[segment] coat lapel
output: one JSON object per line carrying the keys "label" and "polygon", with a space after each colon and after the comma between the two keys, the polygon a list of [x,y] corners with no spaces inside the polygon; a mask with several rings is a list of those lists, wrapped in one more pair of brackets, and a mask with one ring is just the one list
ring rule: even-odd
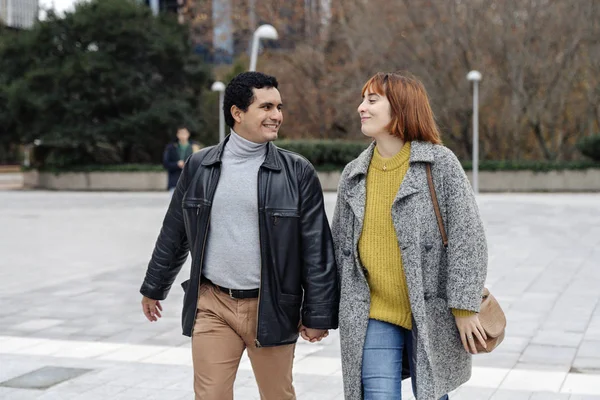
{"label": "coat lapel", "polygon": [[393,203],[394,205],[403,199],[411,195],[419,192],[421,188],[418,183],[418,172],[415,166],[411,165],[408,170],[401,184]]}
{"label": "coat lapel", "polygon": [[433,144],[426,142],[413,141],[411,144],[411,152],[409,161],[410,165],[393,203],[392,208],[396,207],[401,200],[426,188],[427,184],[426,176],[424,174],[424,169],[421,164],[424,163],[431,163],[434,161],[433,152]]}
{"label": "coat lapel", "polygon": [[366,176],[375,146],[374,141],[369,147],[362,152],[356,160],[348,174],[348,178],[347,201],[356,219],[361,227],[364,220],[366,197]]}
{"label": "coat lapel", "polygon": [[[432,163],[434,159],[433,154],[433,145],[426,142],[413,141],[411,144],[411,152],[409,161],[410,165],[392,205],[392,218],[398,241],[402,249],[403,262],[408,281],[411,276],[418,276],[417,272],[413,267],[418,264],[417,260],[412,259],[414,249],[410,249],[411,245],[416,244],[416,235],[418,231],[415,228],[419,222],[418,216],[419,200],[420,196],[413,196],[428,189],[427,179],[425,169],[423,163]],[[420,282],[413,282],[415,286],[419,286]]]}

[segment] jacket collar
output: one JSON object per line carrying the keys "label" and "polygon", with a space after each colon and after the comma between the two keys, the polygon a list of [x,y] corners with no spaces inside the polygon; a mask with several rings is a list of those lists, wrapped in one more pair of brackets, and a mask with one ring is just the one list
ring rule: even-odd
{"label": "jacket collar", "polygon": [[[262,167],[276,171],[278,171],[282,169],[280,161],[278,155],[278,149],[276,145],[272,142],[268,142],[267,147],[265,159],[261,167]],[[201,164],[205,166],[209,166],[216,165],[221,163],[222,155],[226,144],[230,138],[230,135],[227,135],[224,140],[212,149],[209,152],[203,160]]]}

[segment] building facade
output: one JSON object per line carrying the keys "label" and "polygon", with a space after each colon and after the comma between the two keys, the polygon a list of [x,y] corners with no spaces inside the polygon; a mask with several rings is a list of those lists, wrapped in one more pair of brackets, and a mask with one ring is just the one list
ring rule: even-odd
{"label": "building facade", "polygon": [[0,0],[0,18],[5,25],[13,28],[24,29],[31,28],[37,19],[39,10],[39,0]]}
{"label": "building facade", "polygon": [[324,27],[328,25],[331,15],[331,0],[220,0],[185,0],[179,9],[184,21],[189,23],[197,51],[203,55],[207,61],[217,63],[229,63],[237,56],[249,50],[252,34],[256,28],[262,24],[271,24],[276,28],[280,38],[276,41],[262,43],[264,47],[283,49],[293,49],[298,40],[305,40],[321,34]]}

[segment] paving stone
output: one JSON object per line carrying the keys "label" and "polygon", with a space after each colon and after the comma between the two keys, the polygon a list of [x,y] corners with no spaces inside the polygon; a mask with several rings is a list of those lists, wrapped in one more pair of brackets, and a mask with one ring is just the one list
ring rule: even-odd
{"label": "paving stone", "polygon": [[451,400],[489,400],[493,394],[497,389],[476,388],[464,386],[458,389],[454,395],[449,396]]}
{"label": "paving stone", "polygon": [[81,369],[47,366],[0,383],[0,386],[23,389],[47,389],[57,384],[76,377],[90,371],[89,369]]}
{"label": "paving stone", "polygon": [[595,374],[599,375],[600,380],[600,358],[584,357],[577,356],[575,359],[571,368],[571,372]]}
{"label": "paving stone", "polygon": [[511,390],[507,390],[499,389],[491,396],[490,400],[529,400],[533,393],[529,391]]}
{"label": "paving stone", "polygon": [[583,339],[583,334],[581,333],[566,332],[561,330],[551,331],[542,330],[537,333],[538,334],[531,339],[531,344],[552,346],[573,347],[578,347]]}
{"label": "paving stone", "polygon": [[570,394],[559,393],[545,392],[537,392],[532,394],[529,400],[569,400],[570,396]]}
{"label": "paving stone", "polygon": [[600,341],[594,341],[584,340],[579,349],[577,356],[579,357],[600,358]]}
{"label": "paving stone", "polygon": [[533,345],[529,345],[524,352],[519,360],[521,363],[559,365],[564,365],[568,366],[571,365],[576,353],[577,349],[568,347],[551,346]]}
{"label": "paving stone", "polygon": [[[61,319],[45,319],[41,318],[39,319],[33,319],[29,320],[17,325],[13,326],[12,325],[12,329],[19,331],[23,331],[27,332],[43,330],[43,329],[51,327],[62,324],[65,321]],[[46,312],[44,315],[48,315]]]}

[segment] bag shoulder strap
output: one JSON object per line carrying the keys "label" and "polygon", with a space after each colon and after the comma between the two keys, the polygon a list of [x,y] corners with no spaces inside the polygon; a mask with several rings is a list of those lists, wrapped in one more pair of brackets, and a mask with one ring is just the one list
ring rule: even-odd
{"label": "bag shoulder strap", "polygon": [[434,185],[431,169],[431,164],[427,163],[426,168],[428,184],[434,209],[437,219],[439,229],[442,239],[444,247],[447,248],[448,246],[448,241],[445,228],[444,229],[443,221],[440,210]]}

